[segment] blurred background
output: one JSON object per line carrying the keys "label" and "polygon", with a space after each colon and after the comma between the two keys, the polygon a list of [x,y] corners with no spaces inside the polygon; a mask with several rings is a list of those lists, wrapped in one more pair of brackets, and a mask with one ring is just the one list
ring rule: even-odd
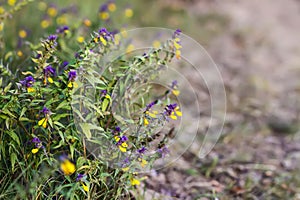
{"label": "blurred background", "polygon": [[[200,85],[197,91],[201,101],[200,105],[204,117],[201,118],[198,137],[193,146],[167,168],[150,173],[144,185],[147,189],[146,196],[150,199],[266,199],[300,199],[300,143],[299,124],[300,106],[299,102],[300,84],[299,76],[300,72],[300,1],[296,0],[261,1],[257,0],[248,1],[228,0],[133,0],[129,1],[115,1],[121,9],[129,8],[133,10],[133,15],[126,21],[120,11],[116,21],[104,25],[120,28],[153,27],[161,27],[173,29],[180,28],[183,33],[191,37],[201,44],[207,51],[219,68],[225,87],[227,99],[227,114],[222,134],[217,143],[207,156],[203,158],[198,157],[197,147],[202,141],[201,132],[207,128],[209,118],[205,117],[205,108],[210,106],[209,94]],[[6,43],[6,51],[19,45],[17,39],[20,29],[25,29],[34,36],[31,41],[36,44],[43,35],[42,26],[38,23],[30,23],[43,19],[46,10],[41,3],[39,12],[33,9],[37,6],[31,6],[17,13],[7,26],[8,37],[3,39]],[[48,1],[60,7],[68,7],[74,11],[73,17],[68,18],[70,24],[83,23],[76,20],[76,15],[88,19],[94,18],[101,4],[98,0],[78,1],[65,0],[67,1]],[[100,27],[98,21],[93,21],[91,30],[96,30]],[[18,64],[26,62],[27,57],[23,57]]]}

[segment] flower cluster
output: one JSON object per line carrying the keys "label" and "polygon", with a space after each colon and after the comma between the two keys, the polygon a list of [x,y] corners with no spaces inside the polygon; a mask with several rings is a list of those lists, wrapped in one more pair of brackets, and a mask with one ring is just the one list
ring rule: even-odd
{"label": "flower cluster", "polygon": [[41,114],[42,112],[44,116],[41,120],[38,121],[38,125],[44,127],[42,128],[47,128],[47,123],[49,119],[51,113],[49,109],[45,107],[41,110]]}
{"label": "flower cluster", "polygon": [[31,76],[26,77],[24,80],[23,80],[19,82],[23,85],[22,86],[27,88],[27,92],[30,93],[30,92],[34,92],[35,90],[33,87],[33,85],[35,81],[35,79]]}
{"label": "flower cluster", "polygon": [[50,65],[49,65],[43,70],[44,72],[44,85],[46,85],[48,80],[49,83],[53,83],[53,80],[51,76],[55,76],[56,72],[56,70]]}
{"label": "flower cluster", "polygon": [[181,33],[181,30],[177,29],[173,34],[173,45],[175,49],[175,55],[177,59],[180,59],[181,57],[181,51],[180,49],[182,48],[180,39],[179,37]]}
{"label": "flower cluster", "polygon": [[126,152],[127,150],[128,144],[125,142],[129,139],[127,137],[123,135],[124,136],[114,136],[115,142],[116,140],[116,145],[117,145],[121,152]]}
{"label": "flower cluster", "polygon": [[74,88],[72,87],[77,88],[78,86],[78,85],[75,81],[75,80],[77,76],[77,74],[76,70],[70,70],[70,72],[68,74],[68,83],[69,81],[68,86],[70,88]]}
{"label": "flower cluster", "polygon": [[30,151],[34,154],[36,154],[39,150],[40,148],[44,148],[44,146],[43,146],[41,141],[38,137],[34,137],[31,141],[34,145],[34,148]]}
{"label": "flower cluster", "polygon": [[106,21],[107,20],[109,19],[110,15],[109,11],[110,12],[114,12],[116,9],[117,8],[115,3],[113,2],[115,1],[109,1],[105,3],[100,6],[99,11],[99,18]]}
{"label": "flower cluster", "polygon": [[182,112],[180,111],[179,107],[175,102],[174,104],[170,104],[165,107],[164,115],[167,117],[169,117],[174,120],[176,120],[178,115],[178,117],[181,117],[182,116]]}

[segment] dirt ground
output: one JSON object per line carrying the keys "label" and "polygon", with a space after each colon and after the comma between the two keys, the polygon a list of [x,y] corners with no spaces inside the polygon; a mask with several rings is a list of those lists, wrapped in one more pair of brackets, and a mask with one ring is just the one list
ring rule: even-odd
{"label": "dirt ground", "polygon": [[[177,1],[163,1],[166,6],[184,7],[192,17],[198,18],[217,15],[226,18],[226,24],[221,30],[215,20],[206,21],[205,26],[198,28],[218,32],[208,42],[205,38],[204,46],[220,69],[225,85],[227,100],[227,116],[222,134],[217,143],[207,156],[200,159],[192,148],[187,151],[169,167],[161,170],[154,170],[149,174],[144,186],[148,189],[146,195],[148,199],[300,199],[300,141],[299,122],[300,106],[299,101],[300,83],[299,79],[300,71],[300,0],[253,0],[249,1],[233,0],[193,0]],[[202,38],[198,38],[200,43]]]}

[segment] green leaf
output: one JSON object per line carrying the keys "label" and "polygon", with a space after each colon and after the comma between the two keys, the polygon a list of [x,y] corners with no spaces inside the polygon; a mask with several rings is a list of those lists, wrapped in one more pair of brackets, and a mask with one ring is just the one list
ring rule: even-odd
{"label": "green leaf", "polygon": [[105,98],[102,103],[102,110],[103,112],[106,111],[107,107],[108,107],[110,102],[109,99]]}
{"label": "green leaf", "polygon": [[11,131],[6,132],[9,134],[7,135],[11,135],[10,136],[13,140],[17,142],[18,145],[20,145],[20,140],[18,136],[15,132]]}
{"label": "green leaf", "polygon": [[14,167],[17,159],[17,155],[15,153],[11,153],[10,155],[11,167],[13,173],[14,171]]}

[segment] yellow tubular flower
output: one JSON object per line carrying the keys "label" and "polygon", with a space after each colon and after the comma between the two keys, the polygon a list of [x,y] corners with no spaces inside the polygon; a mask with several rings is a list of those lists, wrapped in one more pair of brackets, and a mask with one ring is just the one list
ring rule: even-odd
{"label": "yellow tubular flower", "polygon": [[53,83],[53,79],[50,77],[48,77],[48,81],[49,83]]}
{"label": "yellow tubular flower", "polygon": [[73,174],[76,170],[76,168],[75,164],[70,161],[70,160],[67,159],[65,160],[61,163],[60,168],[64,174],[64,175],[68,176]]}
{"label": "yellow tubular flower", "polygon": [[100,40],[105,47],[107,45],[107,41],[101,36],[100,35]]}
{"label": "yellow tubular flower", "polygon": [[126,167],[121,169],[123,170],[121,171],[125,172],[129,171],[129,167]]}
{"label": "yellow tubular flower", "polygon": [[148,119],[144,117],[144,126],[147,126],[149,123]]}
{"label": "yellow tubular flower", "polygon": [[138,161],[142,162],[140,163],[141,167],[145,168],[144,167],[149,163],[144,159],[139,158]]}
{"label": "yellow tubular flower", "polygon": [[28,87],[27,90],[28,94],[29,93],[35,92],[35,89],[31,87]]}
{"label": "yellow tubular flower", "polygon": [[127,150],[126,148],[121,145],[119,145],[119,147],[120,151],[125,153]]}
{"label": "yellow tubular flower", "polygon": [[171,91],[173,92],[172,93],[176,96],[178,96],[180,93],[180,91],[175,89]]}
{"label": "yellow tubular flower", "polygon": [[35,154],[40,150],[37,148],[35,148],[30,151],[34,154]]}
{"label": "yellow tubular flower", "polygon": [[177,117],[173,111],[172,114],[170,116],[171,119],[176,120],[177,120]]}
{"label": "yellow tubular flower", "polygon": [[89,192],[89,187],[82,182],[81,185],[82,183],[82,187],[84,191]]}
{"label": "yellow tubular flower", "polygon": [[181,117],[182,116],[182,112],[180,111],[178,105],[175,109],[175,112],[177,116]]}
{"label": "yellow tubular flower", "polygon": [[140,181],[134,178],[132,178],[131,180],[130,178],[131,185],[133,186],[137,185],[140,185]]}
{"label": "yellow tubular flower", "polygon": [[38,121],[38,125],[43,127],[44,128],[48,127],[47,126],[47,123],[48,119],[46,118],[44,118]]}

